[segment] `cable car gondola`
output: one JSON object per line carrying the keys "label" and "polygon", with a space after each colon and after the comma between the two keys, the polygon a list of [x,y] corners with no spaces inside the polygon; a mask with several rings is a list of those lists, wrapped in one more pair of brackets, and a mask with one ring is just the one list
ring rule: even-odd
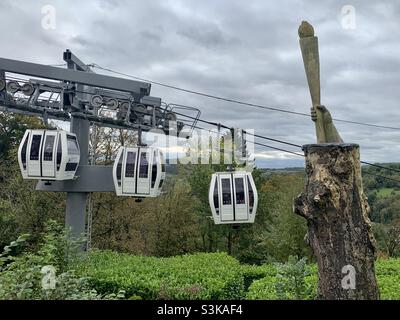
{"label": "cable car gondola", "polygon": [[80,151],[78,142],[75,134],[60,130],[35,130],[30,129],[26,130],[18,150],[18,160],[23,179],[59,180],[69,180],[74,178],[80,159]]}
{"label": "cable car gondola", "polygon": [[213,174],[209,190],[209,201],[212,213],[212,217],[216,225],[217,224],[231,224],[254,223],[257,208],[258,196],[254,181],[250,172],[242,171],[218,172]]}
{"label": "cable car gondola", "polygon": [[161,194],[161,190],[166,174],[164,158],[163,154],[159,149],[152,147],[121,147],[119,150],[113,166],[113,178],[117,196],[150,197],[156,197]]}

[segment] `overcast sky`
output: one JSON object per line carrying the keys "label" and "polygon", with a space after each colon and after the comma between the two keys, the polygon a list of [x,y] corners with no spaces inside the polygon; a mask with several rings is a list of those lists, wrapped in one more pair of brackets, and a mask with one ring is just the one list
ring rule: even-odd
{"label": "overcast sky", "polygon": [[[297,28],[303,19],[313,24],[319,38],[320,52],[322,101],[336,118],[400,127],[400,88],[400,2],[394,1],[253,1],[214,0],[204,1],[175,0],[143,1],[113,0],[109,1],[32,1],[0,0],[0,56],[48,64],[62,63],[62,53],[67,47],[85,61],[137,76],[229,98],[301,112],[309,112],[311,103],[298,42]],[[168,89],[153,85],[151,95],[160,97],[166,102],[196,106],[202,111],[202,118],[252,130],[259,134],[300,144],[312,143],[316,141],[314,125],[309,118],[231,104]],[[381,129],[341,123],[335,123],[345,142],[360,143],[362,160],[382,162],[400,161],[400,131]],[[257,148],[256,153],[259,165],[268,167],[302,165],[304,160],[291,155]],[[55,7],[55,29],[42,27],[43,7],[49,3]],[[351,5],[350,10],[342,10],[344,5]],[[278,147],[286,146],[270,143]]]}

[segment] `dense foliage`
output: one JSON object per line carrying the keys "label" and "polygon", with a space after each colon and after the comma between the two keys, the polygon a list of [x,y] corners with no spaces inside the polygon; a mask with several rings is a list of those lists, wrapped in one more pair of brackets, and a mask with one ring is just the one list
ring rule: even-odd
{"label": "dense foliage", "polygon": [[[385,169],[371,166],[363,168],[363,181],[366,194],[368,198],[368,202],[371,208],[370,217],[373,223],[373,229],[375,237],[377,241],[379,252],[381,256],[395,257],[400,255],[400,182],[400,168],[400,164],[385,164],[384,166],[392,168],[393,172]],[[389,179],[382,178],[387,176]]]}
{"label": "dense foliage", "polygon": [[[121,290],[126,291],[126,297],[146,299],[280,299],[302,299],[307,300],[316,298],[317,282],[317,268],[315,264],[307,264],[305,259],[297,259],[292,257],[284,264],[242,265],[235,259],[224,253],[206,253],[165,258],[141,257],[107,251],[93,251],[77,268],[79,275],[90,278],[90,284],[99,292],[105,294],[116,293]],[[400,299],[400,277],[398,273],[400,266],[400,259],[377,260],[376,272],[382,299]]]}
{"label": "dense foliage", "polygon": [[45,227],[46,231],[35,251],[28,251],[24,250],[24,246],[29,238],[27,234],[21,236],[6,247],[0,256],[0,300],[13,300],[17,299],[38,300],[64,300],[111,299],[122,297],[122,292],[118,292],[114,295],[99,295],[90,285],[87,278],[77,276],[71,268],[72,263],[78,258],[78,247],[82,245],[82,242],[70,240],[69,235],[63,228],[53,221],[49,221]]}
{"label": "dense foliage", "polygon": [[[294,289],[299,286],[291,286],[291,289],[286,291],[286,297],[282,296],[279,288],[281,285],[281,281],[278,274],[274,275],[269,275],[259,280],[254,281],[247,292],[246,298],[256,300],[269,300],[298,298],[303,299],[308,299],[316,296],[318,278],[316,265],[311,265],[309,272],[304,277],[304,286],[302,290],[299,290],[300,294],[299,296],[293,295]],[[398,270],[400,270],[400,259],[378,259],[376,266],[376,274],[382,300],[400,300],[400,278]],[[292,278],[287,278],[285,282],[295,280]],[[291,268],[299,268],[294,265],[288,267]]]}
{"label": "dense foliage", "polygon": [[[137,202],[129,197],[116,197],[114,193],[99,193],[91,195],[92,221],[92,252],[82,261],[76,258],[64,231],[55,222],[45,223],[50,219],[63,223],[65,207],[65,193],[34,192],[35,181],[22,180],[16,159],[18,144],[26,128],[39,128],[43,126],[39,119],[0,113],[0,253],[0,299],[90,299],[113,298],[152,299],[289,299],[310,299],[316,296],[317,268],[304,262],[313,262],[313,257],[303,238],[307,230],[306,221],[292,213],[292,202],[304,186],[304,171],[267,170],[255,169],[253,174],[259,195],[259,203],[255,225],[215,226],[210,217],[208,190],[211,174],[225,168],[219,165],[178,165],[168,175],[164,194],[160,197]],[[375,167],[363,167],[364,188],[371,208],[370,215],[381,258],[400,256],[400,187],[396,180],[400,180],[400,175]],[[92,163],[110,165],[119,145],[132,144],[136,138],[132,133],[114,129],[92,128],[90,157]],[[377,266],[377,275],[382,299],[400,299],[399,259],[379,259]],[[42,268],[49,265],[56,267],[56,290],[44,290],[40,284],[43,275]],[[12,242],[17,234],[30,234],[29,238],[25,235]],[[400,164],[390,164],[393,168],[400,169]],[[386,176],[395,180],[384,179],[378,176]],[[300,257],[294,261],[292,256]]]}
{"label": "dense foliage", "polygon": [[[73,240],[67,232],[51,219],[45,226],[46,231],[41,237],[34,249],[29,249],[30,235],[22,235],[5,248],[0,256],[0,299],[174,299],[303,299],[312,299],[316,298],[317,269],[315,264],[307,264],[305,258],[299,259],[291,256],[286,263],[255,265],[240,264],[238,260],[224,253],[201,253],[162,258],[139,256],[109,251],[94,250],[86,254],[78,253],[77,248],[83,244],[79,241]],[[377,276],[382,299],[400,299],[400,279],[398,272],[400,265],[400,259],[379,259],[376,266]],[[48,270],[53,271],[53,277],[49,277]]]}
{"label": "dense foliage", "polygon": [[244,284],[239,262],[225,253],[218,253],[186,255],[167,258],[144,257],[134,256],[107,251],[93,251],[77,268],[77,272],[83,276],[90,277],[91,285],[100,293],[116,293],[121,290],[125,291],[128,297],[140,297],[144,299],[241,299],[244,295]]}
{"label": "dense foliage", "polygon": [[[214,171],[225,170],[223,165],[189,165],[179,165],[169,171],[163,196],[153,199],[146,199],[139,203],[128,197],[116,197],[114,193],[96,193],[91,196],[92,218],[92,247],[104,250],[111,250],[139,255],[166,257],[198,252],[213,252],[224,251],[237,258],[243,263],[260,264],[269,261],[285,262],[290,255],[309,256],[310,252],[303,240],[306,228],[305,220],[292,214],[292,200],[303,188],[303,172],[293,174],[279,173],[270,174],[256,169],[253,174],[259,193],[259,205],[255,224],[235,226],[225,225],[215,226],[210,218],[211,214],[208,203],[208,189],[211,175]],[[36,181],[22,180],[19,170],[16,152],[20,138],[27,127],[33,128],[42,127],[41,122],[34,118],[9,116],[0,113],[0,137],[13,135],[14,139],[4,139],[0,164],[0,249],[13,240],[15,234],[30,233],[32,239],[37,241],[44,230],[45,221],[50,218],[62,222],[64,218],[65,202],[65,194],[61,193],[33,192]],[[91,133],[90,147],[91,163],[110,165],[120,144],[133,144],[136,136],[122,130],[98,128],[94,127]]]}

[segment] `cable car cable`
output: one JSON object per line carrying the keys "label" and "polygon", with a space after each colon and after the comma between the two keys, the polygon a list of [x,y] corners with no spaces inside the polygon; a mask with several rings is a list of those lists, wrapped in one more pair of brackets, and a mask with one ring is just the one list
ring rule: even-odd
{"label": "cable car cable", "polygon": [[[302,148],[302,146],[285,141],[271,138],[246,132],[245,129],[243,132],[249,135],[251,135],[255,137],[272,141],[293,146],[300,148]],[[400,169],[397,169],[375,164],[365,161],[360,161],[361,163],[372,166],[384,169],[389,171],[398,172],[400,173]],[[201,119],[198,119],[199,122],[203,122],[211,125],[218,126],[218,125],[224,128],[229,129],[231,128],[221,124],[219,124]],[[282,149],[280,150],[282,151],[292,153],[297,154],[295,155],[300,155],[300,154]],[[260,143],[254,143],[261,146],[263,145]],[[267,147],[276,148],[270,146]],[[189,117],[191,116],[186,116]],[[250,142],[252,141],[247,141]]]}
{"label": "cable car cable", "polygon": [[257,142],[253,142],[253,141],[246,140],[246,142],[253,143],[253,144],[269,148],[274,149],[280,151],[281,151],[295,155],[303,157],[305,157],[304,154],[302,154],[287,150],[275,147],[261,143]]}
{"label": "cable car cable", "polygon": [[[259,138],[284,144],[300,148],[302,148],[302,146],[297,144],[295,144],[285,141],[277,139],[271,138],[264,136],[251,133],[248,132],[244,130],[243,132],[249,135]],[[232,128],[222,124],[209,121],[201,119],[197,119],[197,121],[211,125],[215,126],[219,126],[222,128],[231,130],[230,129]],[[176,112],[175,111],[176,114],[187,117],[193,119],[195,119],[196,118]]]}
{"label": "cable car cable", "polygon": [[[253,143],[253,144],[265,147],[292,154],[299,156],[305,157],[304,156],[304,155],[296,152],[283,149],[261,143],[248,140],[245,140],[246,142]],[[218,132],[213,131],[209,129],[202,128],[197,126],[193,127],[200,130],[201,130],[210,132],[218,134]]]}
{"label": "cable car cable", "polygon": [[[247,134],[258,138],[276,142],[301,148],[303,147],[301,145],[295,144],[285,141],[271,138],[260,135],[249,133],[250,132],[242,131]],[[219,123],[208,121],[201,119],[197,119],[188,115],[183,114],[178,112],[174,112],[177,114],[200,122],[219,127],[226,129],[231,129],[231,127],[226,126]],[[379,168],[381,168],[389,171],[400,172],[400,170],[370,163],[365,161],[360,161],[361,163]],[[381,126],[373,124],[369,124],[347,120],[333,119],[333,120],[345,122],[350,123],[381,127]],[[6,77],[12,79],[14,79],[23,82],[29,82],[28,80],[11,76]],[[298,155],[297,153],[289,151],[282,149],[279,150]],[[386,127],[384,128],[393,129],[400,129],[400,128],[390,127]],[[280,149],[277,147],[267,146],[278,150]],[[83,93],[94,94],[90,92],[81,92]],[[261,146],[263,145],[259,143],[254,143]],[[105,70],[108,71],[110,70]],[[124,75],[126,74],[121,74]]]}
{"label": "cable car cable", "polygon": [[[102,67],[96,64],[89,64],[86,66],[94,67],[100,69],[117,74],[125,76],[142,81],[148,82],[157,85],[177,90],[207,97],[228,102],[259,108],[287,113],[304,116],[310,117],[311,116],[307,113],[298,112],[287,110],[280,108],[264,106],[256,104],[241,101],[217,96],[186,89],[171,85],[169,85],[130,75]],[[355,121],[336,118],[333,118],[334,121],[351,124],[361,125],[366,126],[386,129],[395,130],[400,130],[400,127],[387,126],[383,125]],[[22,79],[18,81],[27,81]],[[52,66],[57,66],[56,64]]]}
{"label": "cable car cable", "polygon": [[[380,175],[372,173],[367,171],[363,171],[364,174],[366,174],[380,178],[396,182],[400,183],[400,180],[399,180],[385,176]],[[384,169],[389,170],[389,171],[394,168],[392,168],[384,167],[379,165],[375,165],[368,162],[362,161],[359,162],[370,165]],[[280,149],[274,147],[254,142],[254,144],[274,149]],[[289,153],[295,154],[303,157],[305,156],[297,153],[282,149],[279,150]],[[392,170],[395,171],[400,171],[400,170]],[[250,142],[252,141],[247,141]]]}
{"label": "cable car cable", "polygon": [[309,116],[309,114],[288,110],[278,108],[259,105],[245,102],[223,97],[221,97],[209,94],[188,89],[182,88],[177,86],[165,84],[160,82],[154,81],[131,75],[116,71],[106,68],[102,67],[97,64],[93,63],[88,65],[88,66],[96,68],[113,73],[121,75],[132,78],[137,80],[146,82],[168,88],[193,94],[202,96],[227,102],[245,105],[247,106],[260,108],[270,110],[305,116]]}
{"label": "cable car cable", "polygon": [[[292,154],[304,157],[304,155],[302,154],[280,148],[279,148],[261,143],[248,140],[245,141],[253,144],[265,147]],[[218,132],[213,131],[209,129],[207,129],[196,126],[194,128],[218,134]],[[294,145],[295,146],[301,147],[302,146]],[[248,134],[250,133],[245,133]],[[262,137],[265,138],[267,137]]]}
{"label": "cable car cable", "polygon": [[[396,172],[400,172],[400,170],[393,168],[383,166],[374,164],[369,162],[364,161],[360,161],[360,163],[366,164],[371,166],[376,167],[390,171]],[[253,143],[257,145],[266,147],[279,150],[285,152],[290,153],[304,157],[304,155],[294,152],[283,149],[281,149],[267,145],[266,145],[256,142],[248,141],[247,139],[247,142]],[[398,182],[400,182],[400,180],[398,180],[391,178],[375,174],[365,171],[365,173],[369,174],[386,179],[392,180]]]}
{"label": "cable car cable", "polygon": [[[97,68],[114,73],[126,76],[143,81],[162,86],[195,94],[199,94],[207,97],[234,103],[245,105],[252,107],[256,107],[270,110],[277,111],[294,114],[304,116],[310,117],[310,115],[306,113],[296,112],[278,108],[263,106],[245,102],[235,100],[226,98],[219,97],[207,94],[195,92],[195,91],[183,89],[178,87],[173,86],[159,83],[157,82],[144,79],[126,74],[114,71],[113,70],[101,67],[95,64],[89,64],[88,66]],[[360,122],[356,121],[335,118],[331,118],[335,121],[344,123],[360,125],[379,128],[394,130],[400,130],[400,127],[386,126],[377,124]],[[24,79],[13,77],[9,77],[10,79],[14,79],[21,82],[30,82]],[[93,94],[89,92],[84,92],[82,93]]]}
{"label": "cable car cable", "polygon": [[[302,116],[310,117],[309,113],[298,112],[281,108],[276,107],[272,107],[256,104],[238,100],[228,98],[214,95],[192,90],[179,87],[174,85],[170,85],[159,82],[146,79],[102,67],[94,63],[87,66],[98,68],[102,70],[121,75],[142,81],[168,88],[184,92],[218,100],[247,106],[250,107],[292,114]],[[394,130],[400,130],[400,127],[395,127],[376,124],[371,123],[367,123],[343,119],[333,118],[334,121],[346,123],[380,128]]]}
{"label": "cable car cable", "polygon": [[[286,141],[283,141],[263,136],[252,134],[245,131],[243,131],[247,134],[252,135],[259,138],[270,140],[281,143],[297,147],[302,148],[302,146],[295,144],[290,143]],[[257,142],[246,140],[248,142],[253,143],[256,145],[262,146],[293,154],[301,156],[305,155],[301,154],[291,151],[267,145]],[[376,167],[390,171],[396,172],[400,172],[400,170],[398,169],[387,167],[380,165],[375,164],[365,161],[360,161],[360,163],[361,163],[375,167]],[[203,122],[205,122],[209,124],[215,125],[214,123],[200,119],[198,119],[198,121]],[[195,126],[195,128],[197,128],[201,130],[205,130],[210,132],[217,133],[217,132],[206,129],[200,128]],[[230,128],[226,126],[221,124],[217,124],[222,127],[226,128]]]}
{"label": "cable car cable", "polygon": [[375,164],[368,162],[364,161],[360,161],[361,163],[371,166],[387,170],[391,171],[398,172],[400,173],[400,170],[395,168],[386,167],[381,165]]}
{"label": "cable car cable", "polygon": [[380,178],[386,179],[392,181],[400,183],[400,180],[399,180],[385,176],[380,175],[371,173],[367,171],[362,172],[368,175],[374,176]]}
{"label": "cable car cable", "polygon": [[[364,161],[360,161],[360,163],[375,167],[390,171],[399,173],[400,171],[399,169],[392,168],[379,165]],[[274,147],[267,145],[265,145],[261,143],[249,141],[247,139],[247,142],[253,143],[260,146],[264,146],[270,148],[274,148],[279,150],[279,149],[279,148]],[[298,155],[304,156],[304,155],[294,152],[283,149],[281,149],[280,150],[282,151]],[[385,178],[384,176],[383,178]]]}

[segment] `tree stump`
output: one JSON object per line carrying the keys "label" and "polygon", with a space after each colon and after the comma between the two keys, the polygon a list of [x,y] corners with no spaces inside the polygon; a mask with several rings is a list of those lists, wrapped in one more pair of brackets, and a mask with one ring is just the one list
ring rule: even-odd
{"label": "tree stump", "polygon": [[379,299],[379,291],[376,280],[374,263],[376,259],[375,243],[368,214],[370,209],[363,191],[359,153],[359,146],[355,144],[312,144],[303,146],[306,158],[306,180],[304,192],[295,199],[294,208],[295,213],[307,219],[308,231],[306,238],[314,253],[318,266],[318,299]]}

